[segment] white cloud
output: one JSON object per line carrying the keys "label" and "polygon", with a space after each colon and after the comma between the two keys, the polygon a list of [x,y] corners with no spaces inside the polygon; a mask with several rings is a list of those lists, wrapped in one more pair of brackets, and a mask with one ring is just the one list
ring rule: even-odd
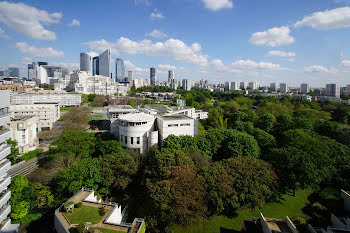
{"label": "white cloud", "polygon": [[169,39],[163,42],[152,43],[150,40],[134,41],[124,37],[120,37],[116,42],[109,42],[103,39],[98,41],[92,41],[84,43],[94,50],[103,51],[110,48],[113,54],[120,56],[121,55],[130,55],[141,54],[151,56],[162,56],[173,57],[177,61],[181,61],[202,66],[206,66],[208,63],[208,55],[201,54],[201,46],[197,43],[191,44],[193,45],[188,45],[182,41],[177,39]]}
{"label": "white cloud", "polygon": [[175,70],[176,68],[176,66],[175,65],[163,64],[159,64],[158,67],[158,69],[169,71],[167,70]]}
{"label": "white cloud", "polygon": [[80,66],[80,64],[78,63],[74,63],[58,62],[53,62],[52,64],[56,66],[59,66],[64,67],[70,70],[79,70]]}
{"label": "white cloud", "polygon": [[228,66],[225,65],[222,60],[218,59],[215,59],[210,62],[210,63],[216,70],[220,72],[235,73],[240,73],[241,71],[235,68]]}
{"label": "white cloud", "polygon": [[161,12],[157,9],[153,9],[155,10],[150,14],[150,18],[153,19],[163,19],[165,18]]}
{"label": "white cloud", "polygon": [[23,53],[31,54],[38,57],[63,57],[64,55],[64,53],[60,51],[58,51],[50,47],[48,48],[38,48],[34,46],[30,46],[30,45],[24,42],[17,42],[16,45],[17,48]]}
{"label": "white cloud", "polygon": [[336,73],[340,71],[338,70],[337,69],[333,67],[329,68],[323,66],[315,65],[311,65],[313,66],[309,66],[304,68],[304,72],[309,73]]}
{"label": "white cloud", "polygon": [[342,66],[346,67],[350,67],[350,60],[343,60],[341,63]]}
{"label": "white cloud", "polygon": [[0,37],[2,38],[9,39],[9,37],[5,31],[3,31],[0,27]]}
{"label": "white cloud", "polygon": [[281,51],[271,50],[273,51],[269,51],[268,54],[270,56],[288,57],[292,57],[296,56],[296,53],[292,52]]}
{"label": "white cloud", "polygon": [[35,60],[29,57],[24,57],[21,61],[22,64],[25,65],[30,64]]}
{"label": "white cloud", "polygon": [[232,0],[202,0],[202,3],[203,1],[205,7],[211,10],[215,11],[227,8],[233,8],[233,4]]}
{"label": "white cloud", "polygon": [[167,34],[164,33],[156,29],[151,32],[147,34],[146,35],[156,38],[164,38],[168,37]]}
{"label": "white cloud", "polygon": [[91,51],[86,54],[88,54],[92,57],[100,56],[99,55],[97,52]]}
{"label": "white cloud", "polygon": [[5,1],[0,3],[0,22],[6,25],[10,29],[17,32],[24,34],[32,38],[42,40],[55,40],[56,36],[55,32],[45,29],[43,25],[46,25],[52,23],[58,23],[63,15],[57,12],[55,13],[49,13],[43,10],[39,10],[36,8],[27,5],[23,3],[10,3]]}
{"label": "white cloud", "polygon": [[80,21],[76,20],[78,19],[74,19],[67,25],[71,27],[74,26],[80,26]]}
{"label": "white cloud", "polygon": [[142,75],[149,74],[149,69],[145,68],[142,68],[138,67],[131,62],[127,60],[125,60],[124,63],[126,70],[128,70],[132,71],[137,75]]}
{"label": "white cloud", "polygon": [[289,27],[283,26],[281,27],[276,27],[266,30],[268,31],[258,32],[254,33],[250,39],[250,43],[258,45],[267,45],[273,47],[274,47],[291,44],[294,43],[295,39],[291,36],[289,35],[290,31]]}
{"label": "white cloud", "polygon": [[240,60],[233,62],[231,65],[231,67],[242,70],[262,69],[265,70],[287,70],[286,68],[282,68],[279,64],[276,64],[268,62],[257,62],[249,60]]}
{"label": "white cloud", "polygon": [[308,26],[318,30],[326,30],[342,28],[349,27],[350,25],[350,7],[341,7],[343,8],[338,8],[330,10],[325,10],[327,11],[313,13],[312,15],[304,17],[301,21],[299,21],[294,25],[295,27]]}

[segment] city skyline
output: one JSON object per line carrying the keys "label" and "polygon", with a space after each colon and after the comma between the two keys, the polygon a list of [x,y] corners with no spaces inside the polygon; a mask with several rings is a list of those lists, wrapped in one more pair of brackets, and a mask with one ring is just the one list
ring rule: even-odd
{"label": "city skyline", "polygon": [[[309,83],[311,87],[322,87],[327,83],[336,83],[345,87],[350,76],[350,50],[345,39],[349,37],[350,15],[349,1],[342,0],[302,1],[253,1],[227,0],[213,1],[209,0],[193,1],[137,1],[132,0],[115,3],[104,1],[98,4],[87,4],[83,6],[76,2],[70,2],[68,8],[64,2],[26,1],[11,3],[4,1],[0,2],[0,15],[5,16],[0,21],[0,48],[7,56],[0,57],[0,70],[18,66],[23,77],[27,75],[26,67],[33,61],[47,61],[51,64],[64,66],[72,70],[79,69],[79,54],[84,51],[93,58],[107,49],[111,48],[111,71],[115,70],[114,62],[117,57],[123,57],[126,71],[133,71],[134,77],[149,78],[149,67],[157,68],[157,80],[167,80],[168,70],[175,70],[178,79],[189,79],[197,81],[203,78],[213,83],[223,83],[227,81],[257,81],[263,85],[267,85],[272,82],[286,83],[290,86],[297,86],[301,83]],[[109,12],[117,8],[117,13],[125,17],[125,23],[118,26],[118,30],[111,29],[114,22]],[[15,10],[23,12],[20,18],[29,24],[19,27]],[[105,12],[99,19],[88,17],[84,12]],[[93,27],[99,27],[99,34],[91,33]],[[173,11],[181,13],[180,19]],[[273,12],[275,17],[269,17]]]}

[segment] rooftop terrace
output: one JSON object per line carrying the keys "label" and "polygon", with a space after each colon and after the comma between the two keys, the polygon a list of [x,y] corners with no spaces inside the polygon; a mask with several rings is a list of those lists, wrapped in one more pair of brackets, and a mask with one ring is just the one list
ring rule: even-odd
{"label": "rooftop terrace", "polygon": [[[60,233],[75,232],[76,227],[81,223],[90,229],[108,230],[108,232],[123,233],[123,232],[132,233],[144,233],[146,228],[142,225],[146,224],[143,219],[134,219],[133,223],[126,223],[123,221],[125,216],[126,208],[121,213],[121,207],[117,203],[109,202],[104,202],[97,199],[94,195],[94,189],[82,188],[81,190],[55,211],[55,227],[57,232]],[[73,209],[72,213],[65,212],[63,206],[72,202],[75,204],[82,203],[82,207]],[[100,213],[102,208],[104,208],[104,213]]]}

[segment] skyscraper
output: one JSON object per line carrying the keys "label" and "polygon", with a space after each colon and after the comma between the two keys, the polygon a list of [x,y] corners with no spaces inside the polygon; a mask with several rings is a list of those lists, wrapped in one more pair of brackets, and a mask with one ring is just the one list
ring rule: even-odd
{"label": "skyscraper", "polygon": [[278,88],[278,84],[276,83],[270,83],[270,87],[269,90],[273,92],[277,92]]}
{"label": "skyscraper", "polygon": [[93,65],[92,69],[93,67],[93,75],[99,75],[99,57],[97,56],[93,58],[92,67]]}
{"label": "skyscraper", "polygon": [[225,91],[227,91],[231,90],[231,82],[225,82]]}
{"label": "skyscraper", "polygon": [[235,90],[239,90],[239,83],[237,82],[231,82],[231,86],[230,84],[231,88],[230,90],[237,91]]}
{"label": "skyscraper", "polygon": [[184,79],[182,80],[182,84],[183,90],[189,91],[190,89],[191,91],[192,85],[192,81],[188,79]]}
{"label": "skyscraper", "polygon": [[119,58],[116,59],[116,63],[115,80],[117,82],[124,82],[125,80],[125,68],[123,59]]}
{"label": "skyscraper", "polygon": [[307,94],[311,91],[310,90],[309,84],[303,83],[305,84],[301,84],[301,93],[303,94]]}
{"label": "skyscraper", "polygon": [[9,190],[9,186],[11,182],[11,178],[8,172],[11,167],[11,163],[6,157],[10,155],[11,151],[11,147],[7,143],[6,141],[11,138],[11,131],[5,128],[8,123],[10,123],[9,106],[10,108],[10,91],[0,91],[0,144],[0,168],[1,166],[0,173],[0,211],[1,209],[0,218],[1,223],[0,228],[0,232],[16,232],[20,224],[11,224],[11,220],[9,216],[11,209],[11,205],[9,204],[9,200],[11,196],[11,191]]}
{"label": "skyscraper", "polygon": [[81,53],[80,54],[80,71],[86,71],[91,72],[92,68],[92,59],[90,55],[84,52],[83,52]]}
{"label": "skyscraper", "polygon": [[19,68],[8,68],[9,73],[9,77],[16,77],[20,78],[20,73]]}
{"label": "skyscraper", "polygon": [[131,82],[133,81],[133,72],[132,71],[128,71],[128,80],[126,81]]}
{"label": "skyscraper", "polygon": [[153,66],[151,69],[150,67],[150,84],[151,86],[155,86],[156,84],[156,70]]}
{"label": "skyscraper", "polygon": [[289,91],[287,83],[280,83],[280,92],[283,93],[287,93]]}
{"label": "skyscraper", "polygon": [[259,89],[259,83],[257,82],[249,82],[248,87],[250,90],[255,90]]}
{"label": "skyscraper", "polygon": [[110,69],[110,49],[105,50],[103,53],[99,55],[99,75],[104,75],[102,76],[110,77],[111,74]]}
{"label": "skyscraper", "polygon": [[333,83],[331,84],[326,84],[326,95],[332,97],[340,98],[340,89],[339,85]]}
{"label": "skyscraper", "polygon": [[247,83],[245,82],[240,82],[240,88],[241,90],[245,90],[247,87]]}
{"label": "skyscraper", "polygon": [[169,80],[174,79],[174,70],[169,70],[168,73],[168,83],[172,82]]}

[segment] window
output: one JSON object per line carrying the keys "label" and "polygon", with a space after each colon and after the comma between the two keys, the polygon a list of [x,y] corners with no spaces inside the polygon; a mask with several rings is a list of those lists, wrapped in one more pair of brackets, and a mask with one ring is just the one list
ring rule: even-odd
{"label": "window", "polygon": [[123,144],[123,135],[120,135],[120,140]]}
{"label": "window", "polygon": [[127,136],[125,136],[125,144],[127,144]]}
{"label": "window", "polygon": [[178,127],[178,124],[168,124],[168,127]]}
{"label": "window", "polygon": [[131,143],[132,145],[134,140],[133,139],[135,138],[131,137]]}
{"label": "window", "polygon": [[180,124],[180,126],[190,126],[190,123],[182,123],[184,124]]}
{"label": "window", "polygon": [[137,137],[137,144],[140,144],[140,137]]}

